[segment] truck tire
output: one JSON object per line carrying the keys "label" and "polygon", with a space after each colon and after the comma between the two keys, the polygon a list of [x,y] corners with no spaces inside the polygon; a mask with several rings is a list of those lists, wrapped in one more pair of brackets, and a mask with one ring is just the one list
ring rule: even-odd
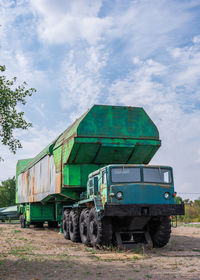
{"label": "truck tire", "polygon": [[98,215],[95,208],[92,208],[90,211],[89,215],[88,226],[88,232],[90,240],[90,242],[93,247],[105,245],[109,246],[111,244],[112,240],[112,224],[110,218],[105,217],[102,219],[98,219]]}
{"label": "truck tire", "polygon": [[80,241],[79,224],[79,212],[76,210],[71,210],[69,216],[69,233],[71,241],[75,242],[79,242]]}
{"label": "truck tire", "polygon": [[25,215],[20,215],[20,224],[21,228],[26,228],[26,222],[24,216]]}
{"label": "truck tire", "polygon": [[79,226],[80,236],[82,243],[88,246],[90,244],[90,240],[88,230],[89,214],[90,210],[87,208],[83,210],[82,211],[80,215],[79,222]]}
{"label": "truck tire", "polygon": [[68,209],[66,209],[63,214],[63,226],[62,224],[63,228],[64,238],[68,240],[70,240],[69,229],[69,218],[70,210]]}
{"label": "truck tire", "polygon": [[170,238],[171,229],[171,225],[170,218],[167,216],[163,217],[159,218],[161,219],[152,220],[150,223],[150,234],[152,239],[153,245],[153,247],[160,248],[160,247],[164,247],[168,242]]}

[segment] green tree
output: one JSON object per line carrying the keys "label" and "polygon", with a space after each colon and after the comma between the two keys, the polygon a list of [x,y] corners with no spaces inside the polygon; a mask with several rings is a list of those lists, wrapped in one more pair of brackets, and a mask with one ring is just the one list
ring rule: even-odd
{"label": "green tree", "polygon": [[175,199],[175,203],[178,204],[182,204],[183,203],[183,199],[179,196],[176,196]]}
{"label": "green tree", "polygon": [[13,133],[15,129],[22,129],[27,130],[32,124],[27,122],[24,118],[24,112],[18,112],[17,107],[19,104],[26,105],[26,100],[25,100],[27,96],[31,96],[36,90],[34,88],[26,89],[27,85],[25,81],[22,85],[16,86],[16,77],[10,80],[7,79],[2,73],[6,70],[5,66],[0,66],[0,140],[3,145],[7,145],[11,151],[15,154],[17,149],[22,147],[20,141],[14,137]]}
{"label": "green tree", "polygon": [[6,207],[10,206],[15,205],[15,200],[16,186],[16,182],[15,177],[11,178],[10,180],[10,178],[2,182],[0,186],[0,208],[2,207]]}

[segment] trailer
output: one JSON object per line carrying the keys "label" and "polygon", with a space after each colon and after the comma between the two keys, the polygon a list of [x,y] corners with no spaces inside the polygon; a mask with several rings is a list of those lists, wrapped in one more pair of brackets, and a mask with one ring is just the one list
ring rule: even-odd
{"label": "trailer", "polygon": [[184,215],[184,205],[174,203],[175,192],[172,167],[166,166],[152,166],[148,164],[161,145],[158,129],[146,113],[143,108],[136,107],[95,105],[78,119],[51,143],[35,157],[31,159],[19,160],[17,164],[16,178],[17,183],[16,190],[16,200],[20,217],[21,227],[28,227],[32,224],[43,227],[44,222],[48,222],[49,227],[60,226],[64,233],[64,237],[73,241],[95,246],[115,244],[119,245],[146,242],[156,247],[161,247],[167,244],[171,230],[170,215]]}

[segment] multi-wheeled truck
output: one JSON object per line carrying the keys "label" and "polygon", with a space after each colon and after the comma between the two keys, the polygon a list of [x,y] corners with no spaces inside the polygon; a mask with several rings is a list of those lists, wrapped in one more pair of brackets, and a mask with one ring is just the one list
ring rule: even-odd
{"label": "multi-wheeled truck", "polygon": [[109,245],[113,242],[119,244],[145,242],[152,243],[154,247],[162,247],[168,243],[171,231],[170,216],[184,215],[184,204],[175,204],[174,199],[175,195],[172,168],[168,166],[147,165],[161,145],[157,128],[150,118],[142,108],[135,107],[95,105],[78,119],[66,130],[35,157],[31,159],[19,160],[17,164],[16,180],[17,178],[16,199],[20,216],[21,227],[27,227],[31,225],[43,226],[43,222],[48,222],[49,227],[60,226],[66,239],[70,239],[74,242],[82,241],[83,244],[95,246],[102,245]]}

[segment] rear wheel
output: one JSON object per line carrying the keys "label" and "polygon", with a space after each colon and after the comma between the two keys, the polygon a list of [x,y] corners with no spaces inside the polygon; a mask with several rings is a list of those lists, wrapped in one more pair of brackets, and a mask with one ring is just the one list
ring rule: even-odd
{"label": "rear wheel", "polygon": [[69,216],[69,231],[70,239],[74,242],[78,242],[80,241],[79,224],[79,212],[76,210],[71,210]]}
{"label": "rear wheel", "polygon": [[102,219],[98,219],[98,215],[95,208],[92,208],[90,211],[89,215],[88,226],[88,232],[90,240],[92,246],[110,245],[112,241],[112,224],[110,219],[106,217],[105,219],[105,217]]}
{"label": "rear wheel", "polygon": [[157,219],[153,219],[150,223],[150,234],[152,239],[153,245],[153,246],[158,248],[163,247],[167,244],[170,238],[171,230],[171,225],[170,218],[167,216]]}
{"label": "rear wheel", "polygon": [[66,239],[70,240],[69,229],[69,218],[70,210],[68,209],[66,209],[63,214],[63,231],[65,239]]}
{"label": "rear wheel", "polygon": [[90,212],[89,209],[85,208],[87,209],[82,210],[79,221],[79,226],[80,236],[82,243],[88,246],[90,244],[90,240],[88,232],[89,213]]}
{"label": "rear wheel", "polygon": [[20,222],[21,228],[25,228],[26,226],[26,219],[25,221],[24,215],[20,215]]}

